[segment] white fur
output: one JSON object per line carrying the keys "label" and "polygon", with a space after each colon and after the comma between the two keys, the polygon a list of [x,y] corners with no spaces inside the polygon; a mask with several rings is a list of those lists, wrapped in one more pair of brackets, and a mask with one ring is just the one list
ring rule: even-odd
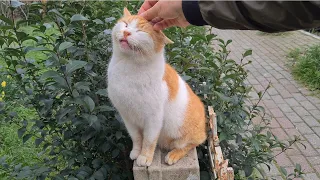
{"label": "white fur", "polygon": [[[168,87],[163,78],[165,71],[165,59],[163,50],[157,53],[154,50],[153,40],[147,33],[138,31],[136,27],[136,22],[129,23],[127,29],[124,23],[120,22],[113,28],[113,54],[108,69],[108,94],[111,101],[120,114],[133,141],[133,149],[130,155],[130,159],[138,159],[138,164],[145,165],[146,158],[138,156],[141,151],[142,141],[154,142],[159,136],[159,146],[168,147],[163,140],[167,137],[175,139],[181,136],[179,130],[183,123],[188,100],[188,91],[185,83],[179,76],[179,89],[177,97],[173,101],[169,101]],[[121,48],[119,41],[123,36],[123,30],[130,31],[131,35],[127,38],[129,43],[134,43],[142,49],[142,54],[135,51]],[[139,135],[139,131],[143,133],[143,138]]]}

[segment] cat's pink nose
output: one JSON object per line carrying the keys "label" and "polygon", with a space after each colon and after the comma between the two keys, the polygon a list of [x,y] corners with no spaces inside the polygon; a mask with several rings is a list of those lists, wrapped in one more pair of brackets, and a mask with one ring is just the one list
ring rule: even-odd
{"label": "cat's pink nose", "polygon": [[127,37],[131,35],[131,33],[127,31],[125,31],[123,32],[124,36],[125,40]]}

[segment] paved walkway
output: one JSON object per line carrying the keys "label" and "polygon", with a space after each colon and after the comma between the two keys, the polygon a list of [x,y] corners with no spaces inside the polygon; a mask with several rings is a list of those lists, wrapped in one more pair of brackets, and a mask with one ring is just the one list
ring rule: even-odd
{"label": "paved walkway", "polygon": [[[298,32],[292,32],[279,36],[262,34],[262,32],[252,31],[219,30],[215,29],[212,31],[221,38],[225,40],[231,39],[233,41],[229,47],[231,51],[230,57],[239,60],[245,49],[252,49],[254,54],[246,59],[252,60],[252,64],[247,66],[249,73],[248,82],[254,87],[255,91],[262,91],[267,85],[270,80],[273,87],[269,89],[261,104],[274,118],[271,124],[271,131],[280,139],[286,140],[290,136],[297,135],[301,136],[302,141],[306,148],[300,145],[295,145],[289,150],[277,157],[277,163],[272,165],[272,168],[268,175],[277,179],[282,179],[278,170],[279,166],[287,167],[288,173],[293,172],[295,163],[300,163],[303,169],[306,174],[303,179],[308,180],[320,180],[320,99],[310,95],[311,93],[304,87],[296,82],[291,75],[286,65],[288,61],[286,55],[292,50],[296,48],[303,47],[317,43],[320,44],[320,40],[297,31]],[[252,98],[257,100],[257,95]]]}

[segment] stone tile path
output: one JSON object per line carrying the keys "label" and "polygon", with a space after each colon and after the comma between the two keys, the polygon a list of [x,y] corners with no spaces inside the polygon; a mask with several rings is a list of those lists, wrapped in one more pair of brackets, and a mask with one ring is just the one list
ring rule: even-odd
{"label": "stone tile path", "polygon": [[[294,145],[293,148],[282,154],[276,158],[277,163],[273,164],[271,172],[268,175],[278,179],[282,179],[279,172],[279,166],[287,167],[288,173],[293,172],[295,163],[300,163],[306,175],[302,179],[309,180],[320,180],[320,99],[310,95],[311,93],[304,87],[296,82],[291,75],[287,65],[288,60],[286,56],[290,51],[296,48],[303,47],[317,43],[320,44],[320,40],[297,31],[283,34],[279,36],[272,35],[268,35],[255,31],[222,30],[213,29],[213,33],[225,40],[231,39],[233,41],[229,47],[231,51],[230,57],[239,60],[246,49],[252,49],[254,54],[246,59],[252,60],[252,64],[246,66],[249,71],[248,83],[252,85],[257,92],[263,90],[267,86],[269,81],[273,84],[263,99],[261,104],[273,117],[271,125],[271,131],[280,139],[284,140],[295,135],[299,135],[303,140],[303,144],[306,145],[306,149],[301,145]],[[257,99],[257,96],[253,96],[252,99]]]}

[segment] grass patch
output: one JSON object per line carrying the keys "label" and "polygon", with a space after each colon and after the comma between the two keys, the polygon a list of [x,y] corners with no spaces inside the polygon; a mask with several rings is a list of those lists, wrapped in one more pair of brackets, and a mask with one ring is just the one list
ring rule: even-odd
{"label": "grass patch", "polygon": [[[12,163],[25,165],[29,166],[40,162],[40,159],[38,157],[38,153],[41,152],[41,148],[36,148],[34,144],[34,139],[32,138],[25,143],[22,142],[22,139],[19,138],[17,132],[20,127],[16,124],[13,123],[3,122],[0,115],[0,157],[5,156],[8,164]],[[13,107],[12,111],[16,111],[20,118],[32,119],[37,116],[35,116],[35,112],[33,110],[27,109],[21,106]],[[0,179],[8,179],[8,174],[0,169]]]}
{"label": "grass patch", "polygon": [[320,86],[320,44],[310,47],[311,48],[305,50],[297,49],[294,50],[289,53],[288,56],[292,61],[292,72],[294,76],[297,80],[301,82],[305,85],[311,90],[315,91],[319,94]]}

